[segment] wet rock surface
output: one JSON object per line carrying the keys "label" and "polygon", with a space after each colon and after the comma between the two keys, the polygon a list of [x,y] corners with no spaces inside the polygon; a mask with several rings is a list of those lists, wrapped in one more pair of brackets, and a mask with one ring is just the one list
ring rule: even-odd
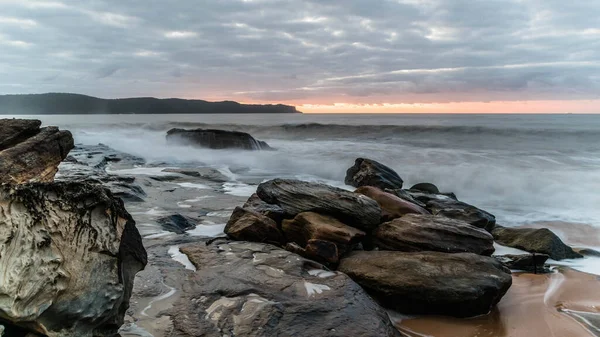
{"label": "wet rock surface", "polygon": [[4,185],[0,188],[0,268],[4,277],[0,284],[0,317],[24,329],[53,337],[74,336],[114,336],[123,322],[124,314],[128,307],[135,275],[147,264],[147,256],[134,221],[119,199],[115,198],[107,189],[95,184],[59,182],[50,184]]}
{"label": "wet rock surface", "polygon": [[407,214],[430,214],[427,210],[420,206],[389,193],[383,191],[375,187],[368,186],[364,186],[357,189],[355,193],[366,195],[376,201],[382,209],[382,221],[389,221],[403,216]]}
{"label": "wet rock surface", "polygon": [[167,142],[177,144],[195,146],[203,148],[216,149],[230,149],[253,150],[273,150],[266,142],[257,140],[249,134],[244,132],[234,131],[203,129],[188,130],[175,128],[167,131]]}
{"label": "wet rock surface", "polygon": [[548,255],[551,259],[558,260],[580,258],[584,257],[576,252],[570,247],[563,243],[561,239],[549,229],[543,228],[539,229],[525,228],[510,228],[498,226],[492,232],[495,240],[499,243],[506,246],[524,250],[528,252],[544,254]]}
{"label": "wet rock surface", "polygon": [[35,120],[0,119],[0,183],[8,183],[19,184],[29,182],[49,182],[53,180],[61,161],[65,159],[74,145],[73,137],[69,131],[62,131],[55,127],[49,127],[39,128],[42,122]]}
{"label": "wet rock surface", "polygon": [[400,336],[399,332],[393,327],[385,311],[370,298],[360,287],[344,274],[323,270],[320,265],[290,252],[268,245],[255,243],[216,241],[211,244],[197,243],[180,248],[199,270],[189,274],[183,286],[184,292],[172,309],[173,332],[174,336],[318,336]]}
{"label": "wet rock surface", "polygon": [[381,216],[381,210],[377,202],[365,196],[323,184],[285,179],[274,179],[259,185],[257,191],[258,196],[265,202],[280,206],[289,218],[303,212],[314,212],[335,217],[345,224],[361,230],[369,231],[379,225]]}
{"label": "wet rock surface", "polygon": [[419,191],[414,191],[408,190],[407,192],[415,199],[425,204],[425,208],[433,214],[464,221],[474,226],[485,229],[489,232],[492,231],[496,223],[495,216],[474,206],[458,200],[454,197],[443,194],[432,194]]}
{"label": "wet rock surface", "polygon": [[440,216],[409,214],[397,219],[380,225],[372,234],[374,244],[382,250],[413,251],[435,251],[449,253],[460,253],[465,252],[490,256],[494,251],[492,235],[485,230],[472,226],[465,222]]}
{"label": "wet rock surface", "polygon": [[173,232],[178,234],[182,234],[186,232],[185,231],[196,228],[196,224],[194,220],[180,214],[175,214],[166,217],[162,217],[157,219],[157,221],[165,230]]}
{"label": "wet rock surface", "polygon": [[270,218],[252,210],[240,207],[237,207],[234,211],[227,224],[224,231],[227,235],[234,239],[247,241],[269,243],[279,245],[283,243],[284,239],[282,234],[278,227],[277,223]]}
{"label": "wet rock surface", "polygon": [[524,271],[537,274],[540,273],[546,273],[551,272],[549,268],[544,264],[548,260],[549,256],[544,254],[530,254],[514,255],[506,254],[508,255],[494,256],[495,258],[508,268],[512,270]]}
{"label": "wet rock surface", "polygon": [[377,187],[382,190],[389,189],[402,189],[403,181],[399,175],[392,169],[376,161],[363,158],[358,158],[353,166],[348,169],[345,178],[345,183],[354,187],[369,186]]}
{"label": "wet rock surface", "polygon": [[411,253],[387,251],[356,251],[341,260],[338,270],[346,274],[370,292],[385,306],[407,314],[436,314],[460,317],[470,317],[489,313],[507,291],[512,283],[510,271],[494,258],[468,253],[447,254],[438,252],[425,252]]}
{"label": "wet rock surface", "polygon": [[362,231],[344,224],[333,217],[327,216],[312,212],[299,213],[293,220],[284,220],[282,224],[282,230],[287,240],[295,243],[302,247],[306,246],[309,240],[319,240],[328,241],[336,245],[338,253],[342,255],[349,251],[364,238],[366,234]]}

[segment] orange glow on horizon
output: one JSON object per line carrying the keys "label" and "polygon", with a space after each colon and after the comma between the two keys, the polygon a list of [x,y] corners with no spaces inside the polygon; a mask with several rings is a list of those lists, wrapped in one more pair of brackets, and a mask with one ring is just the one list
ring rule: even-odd
{"label": "orange glow on horizon", "polygon": [[600,100],[576,100],[572,101],[505,101],[483,102],[462,102],[440,103],[421,103],[409,104],[405,103],[393,104],[389,103],[373,104],[353,104],[345,103],[323,104],[302,104],[296,105],[297,109],[305,113],[600,113]]}

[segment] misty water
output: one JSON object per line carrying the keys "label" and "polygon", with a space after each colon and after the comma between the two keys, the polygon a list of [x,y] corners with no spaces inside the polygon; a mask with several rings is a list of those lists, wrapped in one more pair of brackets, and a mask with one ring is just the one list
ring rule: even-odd
{"label": "misty water", "polygon": [[[367,157],[379,161],[395,169],[405,181],[407,188],[418,182],[432,182],[442,190],[455,192],[460,199],[494,213],[502,225],[517,225],[538,221],[554,221],[577,222],[600,226],[600,132],[600,119],[592,115],[383,115],[351,114],[337,115],[287,114],[283,115],[135,115],[29,116],[42,119],[45,125],[56,125],[73,132],[77,144],[92,144],[103,143],[121,151],[145,158],[149,164],[169,166],[210,166],[228,173],[232,180],[228,187],[231,194],[250,194],[257,183],[275,177],[286,177],[323,182],[342,187],[346,169],[352,165],[356,157]],[[166,145],[165,134],[172,127],[195,128],[214,128],[245,131],[277,148],[277,152],[216,151]]]}

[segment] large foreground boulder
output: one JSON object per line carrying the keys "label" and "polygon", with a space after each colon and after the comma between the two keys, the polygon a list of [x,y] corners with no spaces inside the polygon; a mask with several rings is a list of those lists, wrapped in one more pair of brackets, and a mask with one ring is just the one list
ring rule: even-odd
{"label": "large foreground boulder", "polygon": [[209,245],[198,243],[182,247],[182,251],[198,270],[190,273],[184,285],[184,290],[175,304],[171,316],[174,326],[173,336],[189,337],[202,336],[212,337],[233,336],[289,336],[304,337],[323,336],[384,337],[401,336],[391,323],[386,312],[345,274],[322,270],[320,265],[287,251],[265,244],[241,242],[228,242],[220,240]]}
{"label": "large foreground boulder", "polygon": [[376,201],[380,206],[382,210],[382,221],[389,221],[400,217],[407,214],[430,214],[427,210],[411,202],[405,200],[395,195],[383,191],[375,187],[369,186],[364,186],[357,189],[355,192],[361,194],[365,195]]}
{"label": "large foreground boulder", "polygon": [[356,187],[367,186],[371,186],[376,187],[382,190],[389,189],[402,189],[403,181],[399,175],[392,169],[376,161],[363,158],[357,158],[354,165],[347,170],[345,181],[346,184]]}
{"label": "large foreground boulder", "polygon": [[275,179],[260,184],[257,189],[257,194],[263,201],[280,206],[289,218],[303,212],[314,212],[335,217],[347,225],[366,231],[372,230],[380,223],[381,209],[377,202],[363,195],[351,192],[323,184],[287,179]]}
{"label": "large foreground boulder", "polygon": [[94,337],[115,336],[128,307],[135,275],[147,264],[147,256],[134,221],[124,208],[122,201],[113,197],[110,192],[97,184],[61,183],[48,184],[0,185],[0,319],[16,328],[22,328],[50,337]]}
{"label": "large foreground boulder", "polygon": [[341,260],[338,270],[345,273],[379,299],[383,305],[407,314],[437,314],[461,317],[468,317],[486,314],[498,303],[512,284],[511,272],[494,258],[468,253],[448,254],[436,252],[427,252],[409,253],[389,251],[356,251]]}
{"label": "large foreground boulder", "polygon": [[485,229],[489,232],[492,231],[496,223],[495,216],[474,206],[458,200],[454,197],[442,194],[435,194],[419,191],[409,190],[408,193],[415,199],[425,204],[425,208],[433,214],[464,221],[474,226]]}
{"label": "large foreground boulder", "polygon": [[436,251],[450,253],[458,253],[465,252],[490,256],[494,251],[492,235],[485,230],[472,226],[465,222],[438,216],[415,214],[409,214],[397,219],[380,225],[372,234],[374,244],[383,250],[412,251]]}
{"label": "large foreground boulder", "polygon": [[530,228],[512,228],[497,226],[492,232],[495,240],[502,245],[519,249],[532,253],[539,253],[548,255],[552,259],[557,260],[579,258],[584,257],[575,251],[570,247],[563,243],[559,237],[547,228],[536,229]]}
{"label": "large foreground boulder", "polygon": [[42,122],[35,120],[0,119],[0,183],[12,183],[17,184],[29,182],[51,182],[58,170],[58,166],[67,156],[74,145],[73,137],[69,131],[61,131],[55,127],[38,128]]}
{"label": "large foreground boulder", "polygon": [[216,149],[230,149],[253,150],[273,150],[266,142],[257,140],[249,134],[244,132],[220,130],[208,129],[202,129],[188,130],[175,128],[168,131],[166,138],[169,143],[195,146],[203,148]]}

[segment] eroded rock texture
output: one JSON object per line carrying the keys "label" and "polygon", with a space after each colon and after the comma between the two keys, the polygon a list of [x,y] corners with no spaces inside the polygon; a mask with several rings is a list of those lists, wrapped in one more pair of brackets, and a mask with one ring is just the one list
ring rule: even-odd
{"label": "eroded rock texture", "polygon": [[114,198],[111,192],[97,184],[60,182],[51,184],[37,183],[22,185],[1,185],[0,190],[0,276],[0,318],[22,328],[52,337],[80,337],[115,336],[128,307],[135,274],[147,264],[147,256],[134,221],[124,208],[121,200]]}
{"label": "eroded rock texture", "polygon": [[208,246],[202,242],[180,248],[196,267],[197,271],[189,274],[183,293],[173,309],[174,336],[219,336],[295,336],[299,337],[330,336],[378,337],[383,336],[400,336],[399,332],[393,327],[385,311],[370,298],[360,287],[344,274],[323,270],[320,265],[295,254],[270,245],[257,243],[216,241]]}
{"label": "eroded rock texture", "polygon": [[0,183],[10,183],[19,184],[29,182],[49,182],[53,180],[61,161],[65,159],[74,145],[73,137],[69,131],[61,131],[55,127],[40,128],[41,122],[37,120],[0,119]]}

